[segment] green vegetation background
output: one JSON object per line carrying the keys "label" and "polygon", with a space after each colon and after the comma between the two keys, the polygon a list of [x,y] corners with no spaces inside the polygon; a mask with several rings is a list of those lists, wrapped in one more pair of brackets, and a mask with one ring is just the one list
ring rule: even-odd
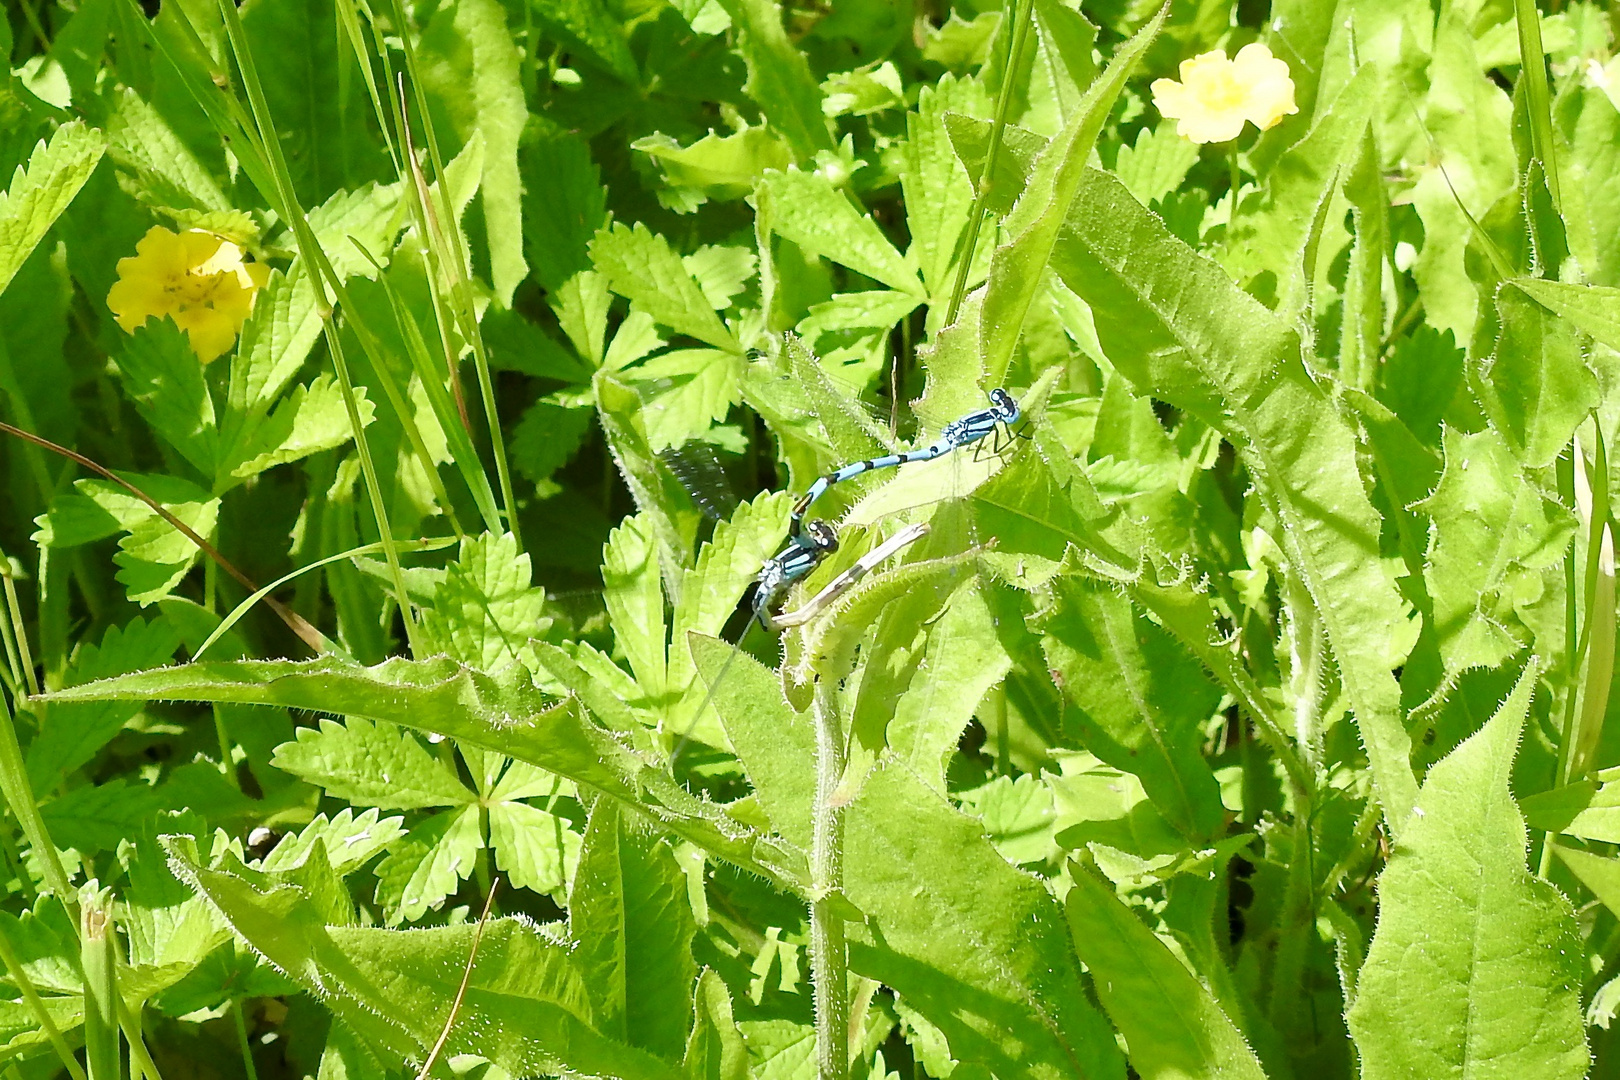
{"label": "green vegetation background", "polygon": [[[0,1070],[6,1077],[564,1075],[641,1079],[1620,1076],[1610,1024],[1620,1004],[1620,734],[1610,717],[1616,621],[1609,443],[1620,424],[1620,73],[1613,6],[1521,0],[1026,1],[480,0],[14,0],[0,24],[0,406],[0,785],[10,813],[0,824]],[[1021,398],[1027,438],[848,484],[817,505],[844,540],[813,589],[902,522],[928,520],[929,536],[778,645],[755,631],[736,654],[738,600],[783,537],[791,498],[832,466],[931,438],[998,385]],[[154,225],[228,236],[273,270],[234,351],[203,368],[171,321],[123,332],[105,304],[120,261]],[[1200,148],[1157,115],[1149,85],[1198,53],[1260,41],[1289,66],[1299,111],[1267,131]]]}

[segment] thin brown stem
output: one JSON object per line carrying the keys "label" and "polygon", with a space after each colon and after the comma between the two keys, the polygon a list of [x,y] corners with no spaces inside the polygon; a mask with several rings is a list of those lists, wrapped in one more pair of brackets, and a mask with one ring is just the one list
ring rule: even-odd
{"label": "thin brown stem", "polygon": [[[211,560],[252,594],[260,589],[256,583],[227,559],[203,537],[145,492],[110,470],[77,452],[7,423],[0,422],[0,431],[9,434],[73,461],[126,490],[193,543]],[[319,631],[296,613],[272,597],[265,596],[265,602],[303,642],[318,654],[326,651],[326,641]]]}

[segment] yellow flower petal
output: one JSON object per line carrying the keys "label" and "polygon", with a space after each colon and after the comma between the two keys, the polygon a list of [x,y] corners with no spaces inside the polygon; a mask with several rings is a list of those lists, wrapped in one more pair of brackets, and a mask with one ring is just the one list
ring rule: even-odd
{"label": "yellow flower petal", "polygon": [[1180,62],[1181,80],[1157,79],[1151,86],[1155,106],[1164,117],[1177,120],[1177,134],[1199,143],[1222,142],[1237,138],[1247,121],[1263,129],[1276,125],[1284,115],[1295,112],[1294,90],[1286,62],[1274,57],[1264,44],[1253,43],[1240,50],[1236,58],[1228,60],[1223,50],[1214,50]]}
{"label": "yellow flower petal", "polygon": [[137,243],[137,255],[118,261],[119,279],[109,291],[107,302],[121,328],[131,333],[151,317],[171,316],[187,333],[191,348],[205,364],[229,350],[251,311],[257,291],[268,281],[269,269],[261,264],[245,262],[240,246],[205,230],[188,230],[180,234],[155,226]]}

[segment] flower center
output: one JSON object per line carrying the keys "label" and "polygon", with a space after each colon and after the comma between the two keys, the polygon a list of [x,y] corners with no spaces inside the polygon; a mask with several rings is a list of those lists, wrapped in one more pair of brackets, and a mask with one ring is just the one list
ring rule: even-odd
{"label": "flower center", "polygon": [[1201,72],[1196,86],[1191,88],[1199,101],[1209,110],[1217,112],[1228,112],[1242,109],[1246,94],[1246,86],[1235,77],[1230,65],[1221,65],[1218,69]]}

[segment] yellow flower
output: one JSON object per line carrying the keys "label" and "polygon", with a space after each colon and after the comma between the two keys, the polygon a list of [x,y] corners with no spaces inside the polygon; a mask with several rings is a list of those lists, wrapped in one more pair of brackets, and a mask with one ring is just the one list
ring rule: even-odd
{"label": "yellow flower", "polygon": [[230,349],[252,309],[256,293],[268,280],[269,269],[262,263],[244,262],[241,247],[212,233],[194,229],[178,234],[160,226],[150,229],[137,245],[137,255],[118,261],[119,279],[109,291],[107,302],[121,328],[131,333],[150,318],[169,316],[187,333],[191,347],[205,365]]}
{"label": "yellow flower", "polygon": [[1279,123],[1283,116],[1298,112],[1287,62],[1274,57],[1267,46],[1253,42],[1242,48],[1230,62],[1222,50],[1215,50],[1181,62],[1181,81],[1158,79],[1150,86],[1155,106],[1163,116],[1178,120],[1177,133],[1197,143],[1226,142],[1239,136],[1246,120],[1265,130]]}

